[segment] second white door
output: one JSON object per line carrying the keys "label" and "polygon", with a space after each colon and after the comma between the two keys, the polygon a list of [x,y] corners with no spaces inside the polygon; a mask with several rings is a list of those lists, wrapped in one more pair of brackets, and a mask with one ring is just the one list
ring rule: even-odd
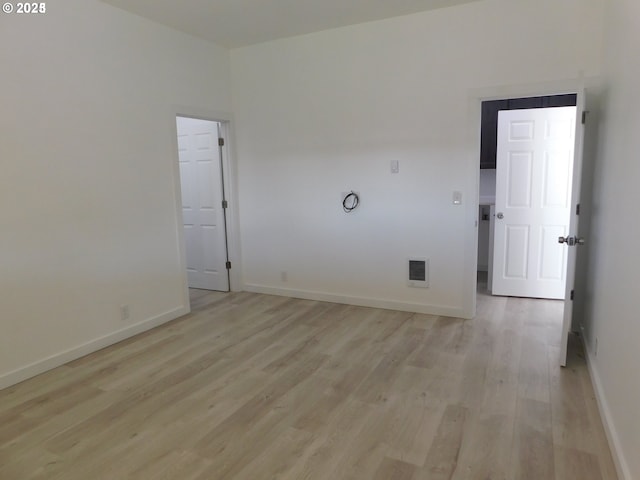
{"label": "second white door", "polygon": [[229,291],[229,279],[227,267],[227,249],[223,200],[223,177],[219,143],[219,126],[218,122],[182,117],[176,117],[182,198],[182,206],[188,282],[189,287],[212,290]]}
{"label": "second white door", "polygon": [[567,257],[567,249],[558,243],[558,237],[567,236],[569,229],[574,152],[576,107],[558,107],[553,108],[499,111],[498,127],[496,194],[492,294],[499,295],[542,298],[561,299],[565,296]]}

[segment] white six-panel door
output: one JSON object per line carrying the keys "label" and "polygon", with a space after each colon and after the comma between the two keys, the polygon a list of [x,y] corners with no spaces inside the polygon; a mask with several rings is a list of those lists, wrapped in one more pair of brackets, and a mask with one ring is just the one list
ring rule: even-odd
{"label": "white six-panel door", "polygon": [[182,197],[182,206],[188,282],[190,288],[229,291],[229,279],[226,267],[227,256],[224,214],[222,207],[223,191],[222,167],[218,142],[219,135],[217,122],[181,117],[177,117],[178,147]]}
{"label": "white six-panel door", "polygon": [[567,249],[558,243],[558,237],[568,235],[571,206],[571,194],[574,154],[575,124],[576,107],[559,107],[553,108],[499,111],[498,127],[495,221],[492,293],[498,295],[559,299],[565,296],[567,258]]}

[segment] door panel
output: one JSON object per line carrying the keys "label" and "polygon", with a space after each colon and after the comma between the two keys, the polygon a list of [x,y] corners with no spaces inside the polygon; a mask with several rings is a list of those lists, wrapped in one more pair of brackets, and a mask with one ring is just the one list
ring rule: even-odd
{"label": "door panel", "polygon": [[190,288],[229,291],[229,279],[226,267],[227,255],[224,216],[222,208],[223,192],[221,158],[218,143],[218,122],[178,117],[177,123],[182,205],[188,283]]}
{"label": "door panel", "polygon": [[543,195],[542,204],[543,208],[566,208],[569,206],[571,181],[570,174],[572,163],[572,149],[565,149],[545,152],[544,163],[543,185],[542,187]]}
{"label": "door panel", "polygon": [[533,152],[508,152],[508,194],[506,206],[510,208],[527,207],[531,207],[532,171],[532,162]]}
{"label": "door panel", "polygon": [[492,291],[494,295],[560,299],[565,296],[567,255],[556,239],[568,231],[570,214],[570,202],[575,131],[575,117],[576,107],[560,107],[556,108],[500,111],[498,123],[498,148],[496,182],[496,210]]}
{"label": "door panel", "polygon": [[562,281],[564,274],[564,268],[566,264],[566,253],[564,249],[554,248],[559,236],[566,236],[567,229],[564,225],[555,226],[549,225],[541,228],[540,253],[538,256],[540,260],[538,272],[538,278],[542,280],[558,281]]}
{"label": "door panel", "polygon": [[529,226],[508,226],[506,229],[506,237],[505,241],[506,249],[506,256],[504,262],[505,268],[504,277],[510,279],[520,279],[524,280],[528,277],[527,266],[527,254],[529,247]]}
{"label": "door panel", "polygon": [[[534,121],[512,121],[508,123],[509,127],[509,142],[522,141],[530,141],[534,139]],[[499,115],[500,118],[500,112]]]}

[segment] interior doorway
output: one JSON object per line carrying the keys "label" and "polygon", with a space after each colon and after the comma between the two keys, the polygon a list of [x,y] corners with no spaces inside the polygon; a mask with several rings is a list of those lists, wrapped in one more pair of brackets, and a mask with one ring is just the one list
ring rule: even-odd
{"label": "interior doorway", "polygon": [[[502,99],[482,102],[479,203],[478,222],[478,287],[486,287],[491,292],[495,283],[496,294],[537,298],[563,298],[566,275],[566,256],[553,234],[561,230],[567,234],[569,217],[559,223],[557,203],[561,197],[565,211],[570,207],[571,173],[566,159],[573,161],[573,147],[575,128],[574,123],[577,94]],[[549,130],[559,112],[570,110],[570,148],[563,157],[549,159],[546,151],[540,153],[540,158],[534,162],[532,142],[534,133],[537,141],[550,138],[558,132]],[[513,143],[511,157],[502,159],[502,167],[498,170],[498,120],[501,115],[503,124],[512,117],[517,129],[532,136]],[[520,219],[506,228],[504,219],[504,213],[495,211],[497,189],[499,194],[500,210],[504,210],[507,199],[517,200],[517,205],[509,211],[508,216],[521,215]],[[539,222],[539,216],[545,213],[553,218],[551,224],[541,228],[530,228],[524,217]],[[558,143],[552,138],[551,148],[557,150]],[[494,246],[499,249],[499,255],[495,255]],[[503,227],[495,235],[497,227]],[[506,148],[503,140],[501,150]],[[514,242],[506,242],[510,237]]]}
{"label": "interior doorway", "polygon": [[227,204],[225,192],[225,175],[223,157],[224,140],[221,123],[216,121],[180,116],[176,116],[177,141],[181,197],[181,205],[188,288],[193,289],[213,290],[225,292],[230,291],[230,286],[226,212]]}
{"label": "interior doorway", "polygon": [[[586,127],[590,122],[586,121],[588,110],[587,100],[583,78],[575,81],[558,83],[553,85],[522,87],[518,90],[528,93],[543,90],[550,92],[554,91],[575,92],[575,138],[574,159],[571,189],[569,234],[565,237],[559,237],[556,242],[564,244],[567,248],[566,285],[564,301],[559,303],[563,308],[562,318],[560,324],[560,366],[566,366],[568,340],[572,325],[574,302],[574,290],[576,286],[576,273],[577,246],[585,244],[585,236],[579,236],[580,204],[581,199],[583,161],[585,154],[585,133]],[[504,87],[491,91],[483,91],[474,96],[474,108],[478,113],[475,122],[477,128],[484,100],[491,100],[511,97],[516,99],[516,95],[511,95],[514,89]],[[477,297],[477,289],[473,288],[472,307],[475,312]],[[479,284],[476,272],[472,270],[474,288]],[[476,249],[479,242],[476,228],[475,244]],[[482,181],[480,181],[480,193],[482,197]],[[477,267],[477,261],[473,267]]]}

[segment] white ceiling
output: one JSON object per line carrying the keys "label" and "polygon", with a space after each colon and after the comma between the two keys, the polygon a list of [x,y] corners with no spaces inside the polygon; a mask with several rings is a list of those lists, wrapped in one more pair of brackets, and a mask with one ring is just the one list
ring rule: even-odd
{"label": "white ceiling", "polygon": [[338,27],[471,2],[478,0],[103,0],[104,2],[182,31],[231,48]]}

